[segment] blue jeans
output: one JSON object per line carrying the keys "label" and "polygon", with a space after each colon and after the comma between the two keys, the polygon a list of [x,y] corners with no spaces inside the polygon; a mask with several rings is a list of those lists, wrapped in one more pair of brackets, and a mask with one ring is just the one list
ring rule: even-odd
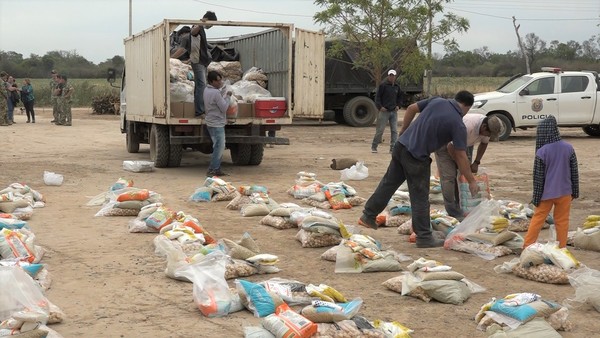
{"label": "blue jeans", "polygon": [[372,149],[377,149],[378,144],[382,143],[382,139],[385,128],[389,121],[390,127],[391,136],[390,145],[390,152],[397,141],[398,135],[397,127],[398,123],[398,118],[397,111],[395,110],[393,111],[380,111],[378,117],[376,125],[376,132],[372,142]]}
{"label": "blue jeans", "polygon": [[14,105],[9,97],[7,101],[7,118],[9,123],[13,121],[14,121]]}
{"label": "blue jeans", "polygon": [[419,241],[428,241],[432,239],[432,235],[430,217],[430,204],[429,200],[431,161],[430,157],[424,161],[415,159],[402,143],[396,143],[393,149],[391,161],[386,172],[375,191],[368,200],[365,205],[363,212],[364,216],[374,221],[377,215],[384,210],[394,193],[406,179],[408,185],[412,215],[412,227]]}
{"label": "blue jeans", "polygon": [[221,160],[225,147],[225,127],[207,127],[210,136],[213,143],[213,150],[210,163],[208,170],[216,170],[220,169],[221,164]]}
{"label": "blue jeans", "polygon": [[203,114],[205,111],[204,101],[203,94],[206,84],[207,69],[204,65],[200,64],[192,63],[192,67],[194,74],[194,78],[195,86],[194,91],[195,113],[196,116]]}

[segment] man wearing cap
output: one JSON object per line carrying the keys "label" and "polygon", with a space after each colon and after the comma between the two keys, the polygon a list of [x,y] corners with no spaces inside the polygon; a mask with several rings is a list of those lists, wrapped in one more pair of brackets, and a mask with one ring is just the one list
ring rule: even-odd
{"label": "man wearing cap", "polygon": [[378,144],[382,143],[382,139],[385,128],[389,121],[391,136],[389,153],[392,153],[393,147],[397,140],[398,134],[397,128],[398,120],[397,112],[402,103],[402,99],[403,93],[396,81],[396,71],[392,69],[388,71],[388,76],[379,86],[376,94],[375,101],[376,105],[379,110],[376,126],[376,132],[372,142],[371,151],[373,153],[377,153]]}
{"label": "man wearing cap", "polygon": [[[463,119],[467,132],[467,145],[468,149],[472,149],[478,143],[475,159],[471,162],[472,158],[472,154],[467,151],[470,167],[472,173],[477,173],[478,167],[490,141],[498,141],[499,135],[501,131],[501,121],[495,116],[488,117],[480,114],[466,114]],[[459,203],[459,193],[457,183],[458,166],[456,162],[454,144],[451,142],[436,151],[435,156],[437,166],[440,176],[440,180],[446,212],[451,216],[461,220],[465,217],[461,209]]]}
{"label": "man wearing cap", "polygon": [[51,123],[56,123],[58,120],[58,105],[57,101],[58,97],[56,94],[56,90],[58,83],[58,77],[57,79],[58,74],[56,70],[51,70],[51,79],[49,85],[50,86],[51,100],[53,116],[53,121],[52,119]]}

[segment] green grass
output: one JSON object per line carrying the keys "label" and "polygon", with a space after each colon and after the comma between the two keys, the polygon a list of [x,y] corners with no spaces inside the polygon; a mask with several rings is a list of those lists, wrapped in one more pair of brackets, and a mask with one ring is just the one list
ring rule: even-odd
{"label": "green grass", "polygon": [[[119,90],[110,86],[108,82],[104,79],[68,79],[68,82],[74,87],[73,102],[73,107],[90,107],[94,97],[110,93],[118,94]],[[50,106],[50,78],[45,79],[31,79],[31,83],[34,90],[35,100],[36,106]],[[17,79],[17,83],[22,86],[22,79]]]}
{"label": "green grass", "polygon": [[[453,97],[455,93],[463,89],[476,93],[491,91],[495,90],[502,83],[508,79],[504,77],[432,77],[431,92],[434,96]],[[108,82],[104,79],[69,79],[75,90],[73,98],[73,107],[90,107],[94,97],[107,94],[111,92],[118,95],[119,90],[110,86]],[[31,79],[36,99],[36,106],[50,106],[50,89],[49,85],[50,79]],[[22,79],[17,79],[20,87],[22,84]]]}
{"label": "green grass", "polygon": [[455,93],[461,90],[467,90],[475,94],[484,92],[493,91],[508,79],[504,77],[432,77],[431,92],[433,96],[453,97]]}

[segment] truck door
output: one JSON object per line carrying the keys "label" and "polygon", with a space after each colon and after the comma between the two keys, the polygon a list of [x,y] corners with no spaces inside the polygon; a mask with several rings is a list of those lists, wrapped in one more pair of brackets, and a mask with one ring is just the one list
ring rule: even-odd
{"label": "truck door", "polygon": [[293,117],[323,118],[324,112],[325,70],[325,49],[324,34],[319,32],[314,32],[295,28],[294,64],[293,62]]}
{"label": "truck door", "polygon": [[535,79],[523,89],[517,97],[517,106],[518,118],[522,120],[527,125],[535,125],[545,118],[550,115],[558,116],[558,93],[555,93],[556,83],[557,76],[551,76]]}
{"label": "truck door", "polygon": [[593,118],[595,99],[595,87],[593,82],[591,82],[589,77],[584,75],[562,75],[560,78],[559,110],[557,119],[558,125],[581,124],[590,123]]}

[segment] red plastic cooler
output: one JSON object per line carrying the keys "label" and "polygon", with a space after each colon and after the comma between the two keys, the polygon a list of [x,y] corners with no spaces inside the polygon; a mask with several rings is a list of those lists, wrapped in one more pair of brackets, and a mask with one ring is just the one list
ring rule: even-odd
{"label": "red plastic cooler", "polygon": [[286,100],[284,97],[258,97],[255,101],[255,117],[260,118],[274,118],[283,117],[285,114],[287,109]]}

